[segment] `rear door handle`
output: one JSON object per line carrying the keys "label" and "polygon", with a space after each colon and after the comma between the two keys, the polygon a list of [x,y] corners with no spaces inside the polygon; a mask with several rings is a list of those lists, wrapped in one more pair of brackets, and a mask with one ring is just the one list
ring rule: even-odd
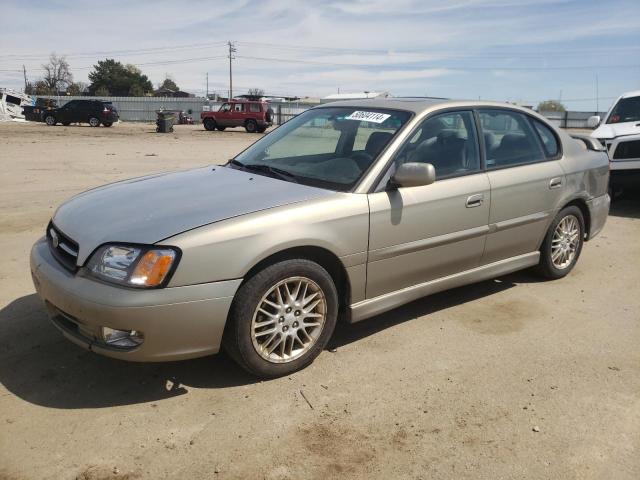
{"label": "rear door handle", "polygon": [[562,178],[560,177],[555,177],[557,178],[552,178],[549,183],[549,189],[553,189],[560,188],[562,185]]}
{"label": "rear door handle", "polygon": [[478,207],[482,205],[484,199],[484,195],[482,194],[477,194],[469,196],[466,200],[466,206],[467,208],[471,208]]}

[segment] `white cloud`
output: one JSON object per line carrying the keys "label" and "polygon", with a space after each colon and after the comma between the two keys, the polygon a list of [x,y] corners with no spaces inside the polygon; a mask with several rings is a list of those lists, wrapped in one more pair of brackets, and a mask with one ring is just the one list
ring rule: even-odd
{"label": "white cloud", "polygon": [[[591,72],[553,72],[535,71],[514,75],[508,67],[555,66],[633,62],[640,52],[627,49],[640,46],[640,5],[637,0],[609,0],[604,16],[602,3],[594,1],[575,2],[546,0],[409,0],[291,1],[279,0],[211,2],[201,0],[178,2],[165,0],[117,1],[100,4],[63,0],[31,6],[28,2],[3,2],[3,18],[26,18],[29,22],[5,23],[0,34],[0,85],[21,87],[20,73],[1,70],[18,70],[25,64],[32,79],[50,51],[68,55],[76,79],[86,81],[87,68],[106,54],[77,56],[84,53],[169,47],[165,50],[109,55],[125,62],[145,63],[219,56],[215,59],[141,67],[157,85],[168,72],[182,88],[203,94],[208,71],[211,87],[223,92],[228,82],[225,41],[238,40],[238,58],[235,63],[237,89],[259,86],[275,94],[321,95],[334,92],[336,88],[386,89],[401,94],[423,94],[427,85],[434,95],[469,96],[523,95],[530,98],[536,92],[591,88]],[[609,88],[606,74],[601,75],[601,90],[637,86],[637,72],[625,70],[625,76],[611,76]],[[278,59],[270,60],[247,59],[242,56]],[[184,49],[176,46],[198,44]]]}

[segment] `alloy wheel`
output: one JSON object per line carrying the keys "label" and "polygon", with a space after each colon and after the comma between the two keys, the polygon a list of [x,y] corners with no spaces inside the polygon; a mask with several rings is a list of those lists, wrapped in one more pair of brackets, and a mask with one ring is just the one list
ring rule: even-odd
{"label": "alloy wheel", "polygon": [[578,219],[573,215],[568,215],[561,220],[555,228],[551,244],[551,259],[553,264],[556,268],[561,270],[566,268],[571,265],[576,255],[580,239],[580,225]]}
{"label": "alloy wheel", "polygon": [[327,310],[327,301],[324,293],[317,283],[307,277],[289,277],[273,285],[261,299],[253,315],[251,327],[253,345],[258,354],[264,359],[273,363],[287,363],[300,357],[310,350],[321,334],[326,320]]}

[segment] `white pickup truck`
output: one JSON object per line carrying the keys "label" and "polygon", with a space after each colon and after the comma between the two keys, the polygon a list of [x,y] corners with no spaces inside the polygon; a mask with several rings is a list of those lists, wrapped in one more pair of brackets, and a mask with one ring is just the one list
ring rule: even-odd
{"label": "white pickup truck", "polygon": [[640,91],[626,93],[619,97],[608,112],[603,120],[598,116],[593,116],[588,119],[588,126],[595,129],[590,136],[597,139],[607,148],[610,158],[610,188],[613,193],[619,192],[626,187],[640,186]]}

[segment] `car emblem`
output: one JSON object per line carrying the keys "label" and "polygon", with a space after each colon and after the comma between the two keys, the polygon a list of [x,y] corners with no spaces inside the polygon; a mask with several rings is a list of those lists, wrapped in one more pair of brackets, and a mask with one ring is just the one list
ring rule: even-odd
{"label": "car emblem", "polygon": [[50,232],[52,243],[52,244],[54,248],[58,248],[60,241],[59,243],[59,238],[56,232],[52,229],[51,228]]}

